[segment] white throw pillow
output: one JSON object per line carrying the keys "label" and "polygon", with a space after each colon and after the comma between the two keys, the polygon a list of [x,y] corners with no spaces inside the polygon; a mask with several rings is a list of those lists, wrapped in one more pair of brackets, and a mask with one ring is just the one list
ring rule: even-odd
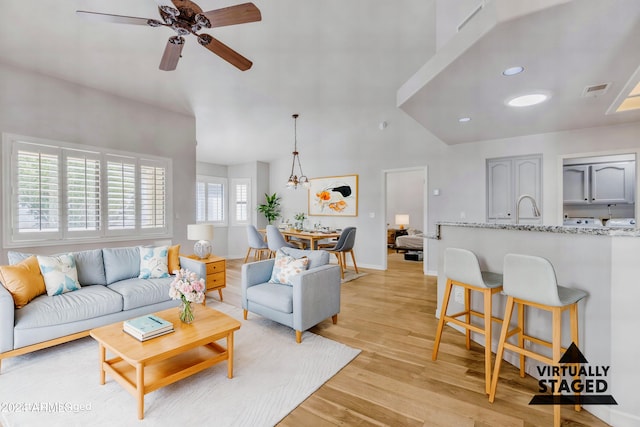
{"label": "white throw pillow", "polygon": [[271,278],[268,282],[288,285],[292,285],[291,281],[292,277],[308,269],[309,262],[309,258],[305,257],[297,259],[291,256],[286,255],[283,251],[279,250],[277,251]]}
{"label": "white throw pillow", "polygon": [[153,278],[164,278],[169,277],[168,268],[168,246],[163,246],[159,247],[140,247],[140,272],[138,277],[146,279]]}
{"label": "white throw pillow", "polygon": [[77,290],[81,287],[78,281],[78,277],[75,260],[72,254],[63,254],[54,256],[37,256],[38,263],[44,280],[47,293],[48,296],[60,295],[63,293]]}

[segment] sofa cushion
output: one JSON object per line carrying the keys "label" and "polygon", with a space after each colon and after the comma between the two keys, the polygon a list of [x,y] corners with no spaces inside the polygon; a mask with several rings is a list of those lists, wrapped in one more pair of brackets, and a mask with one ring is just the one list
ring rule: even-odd
{"label": "sofa cushion", "polygon": [[140,260],[139,247],[124,247],[122,248],[106,248],[102,249],[103,255],[105,273],[107,285],[126,279],[135,278],[139,275]]}
{"label": "sofa cushion", "polygon": [[10,266],[18,263],[35,254],[28,253],[24,253],[15,251],[8,251],[7,255]]}
{"label": "sofa cushion", "polygon": [[179,254],[180,248],[180,244],[179,244],[168,247],[168,270],[169,274],[175,274],[175,271],[180,270],[180,259]]}
{"label": "sofa cushion", "polygon": [[264,283],[262,284],[249,287],[246,291],[247,300],[284,313],[293,313],[293,301],[292,297],[293,293],[293,288],[290,286],[272,283]]}
{"label": "sofa cushion", "polygon": [[60,295],[66,292],[77,291],[80,287],[75,261],[73,254],[61,254],[56,256],[46,256],[38,255],[37,258],[44,281],[48,296]]}
{"label": "sofa cushion", "polygon": [[330,257],[328,252],[323,250],[304,250],[293,248],[284,247],[280,249],[286,254],[293,257],[297,259],[307,257],[309,261],[308,269],[312,269],[329,263]]}
{"label": "sofa cushion", "polygon": [[106,285],[107,283],[105,273],[102,250],[100,249],[95,249],[93,250],[89,250],[74,252],[73,253],[76,262],[76,266],[78,274],[78,280],[81,286],[94,285]]}
{"label": "sofa cushion", "polygon": [[21,308],[38,296],[46,293],[45,285],[36,256],[31,256],[16,264],[8,266],[0,266],[0,280],[4,286],[11,294],[16,308]]}
{"label": "sofa cushion", "polygon": [[169,296],[169,288],[173,278],[168,276],[168,278],[148,279],[133,278],[124,280],[108,285],[108,288],[116,292],[122,296],[123,302],[123,309],[128,310],[148,305],[166,301],[171,299]]}
{"label": "sofa cushion", "polygon": [[84,320],[122,311],[122,296],[102,286],[87,286],[73,292],[69,292],[55,296],[41,295],[22,308],[15,311],[15,329],[23,329],[43,327]]}
{"label": "sofa cushion", "polygon": [[299,259],[293,257],[285,254],[282,250],[278,250],[275,259],[271,277],[269,281],[271,283],[275,283],[288,285],[292,285],[291,278],[296,275],[306,270],[309,264],[309,260],[306,256]]}
{"label": "sofa cushion", "polygon": [[140,257],[140,271],[138,277],[143,279],[156,278],[164,278],[169,277],[168,268],[168,246],[161,246],[159,247],[139,247]]}

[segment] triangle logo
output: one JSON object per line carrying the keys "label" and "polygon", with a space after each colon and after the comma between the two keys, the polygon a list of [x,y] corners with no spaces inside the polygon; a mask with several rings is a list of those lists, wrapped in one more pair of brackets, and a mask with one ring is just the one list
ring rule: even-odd
{"label": "triangle logo", "polygon": [[575,364],[576,363],[588,363],[587,360],[574,342],[572,342],[570,346],[561,358],[558,363],[562,364],[571,363]]}

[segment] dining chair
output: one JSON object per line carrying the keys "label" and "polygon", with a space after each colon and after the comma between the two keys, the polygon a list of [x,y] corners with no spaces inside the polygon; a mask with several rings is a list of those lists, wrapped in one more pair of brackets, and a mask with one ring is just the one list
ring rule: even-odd
{"label": "dining chair", "polygon": [[267,243],[269,251],[269,256],[273,257],[280,248],[284,247],[297,248],[297,246],[291,243],[287,242],[282,234],[275,225],[267,225],[266,227]]}
{"label": "dining chair", "polygon": [[267,257],[269,257],[269,248],[262,235],[257,229],[254,225],[249,224],[246,228],[247,230],[247,234],[249,247],[243,263],[246,263],[250,255],[252,250],[254,251],[254,260],[262,260],[262,254],[266,253]]}
{"label": "dining chair", "polygon": [[334,247],[326,247],[322,249],[325,250],[336,255],[341,269],[341,276],[344,280],[344,273],[346,269],[346,254],[350,253],[356,273],[359,273],[354,254],[353,249],[355,243],[356,227],[347,227],[343,229],[337,242]]}

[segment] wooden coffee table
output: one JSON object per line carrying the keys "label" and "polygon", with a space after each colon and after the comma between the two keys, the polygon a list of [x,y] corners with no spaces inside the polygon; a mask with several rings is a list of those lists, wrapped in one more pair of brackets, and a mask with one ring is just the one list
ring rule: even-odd
{"label": "wooden coffee table", "polygon": [[[233,378],[233,334],[242,326],[239,321],[223,313],[204,306],[198,306],[195,313],[196,317],[192,324],[183,324],[178,317],[179,308],[168,309],[154,314],[173,323],[175,331],[171,333],[142,342],[123,332],[123,321],[91,330],[90,334],[99,344],[100,370],[100,384],[104,385],[106,372],[138,400],[138,419],[144,419],[144,395],[194,374],[226,360],[228,369],[227,378]],[[215,342],[226,337],[226,349]],[[106,360],[106,349],[117,356]]]}

